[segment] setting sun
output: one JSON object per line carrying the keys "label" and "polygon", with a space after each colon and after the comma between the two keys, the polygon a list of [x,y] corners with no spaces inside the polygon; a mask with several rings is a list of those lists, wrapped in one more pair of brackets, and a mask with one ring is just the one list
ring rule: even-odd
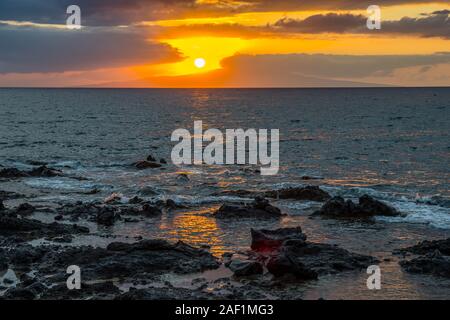
{"label": "setting sun", "polygon": [[[248,45],[246,40],[238,38],[216,37],[193,37],[191,38],[186,38],[162,40],[161,41],[168,44],[172,47],[177,49],[183,55],[184,59],[178,62],[158,65],[160,66],[153,66],[151,73],[166,76],[173,76],[195,74],[208,72],[214,70],[221,69],[221,61],[225,58],[235,55],[238,51],[243,51]],[[222,48],[219,50],[216,48]],[[148,69],[146,72],[150,72]]]}
{"label": "setting sun", "polygon": [[205,67],[206,63],[205,59],[201,58],[196,58],[198,59],[195,59],[194,63],[196,67],[200,69]]}

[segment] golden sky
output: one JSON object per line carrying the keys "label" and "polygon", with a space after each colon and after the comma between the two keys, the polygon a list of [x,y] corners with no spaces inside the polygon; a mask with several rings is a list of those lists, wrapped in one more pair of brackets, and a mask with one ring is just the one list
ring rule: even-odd
{"label": "golden sky", "polygon": [[[360,85],[429,85],[450,86],[450,76],[447,71],[450,61],[450,44],[449,1],[381,1],[381,30],[368,30],[365,24],[368,16],[365,5],[357,1],[335,1],[335,7],[331,1],[305,1],[283,0],[275,3],[265,0],[231,1],[212,1],[179,0],[169,4],[140,0],[130,1],[128,8],[103,7],[103,17],[95,9],[95,0],[88,2],[93,8],[80,6],[83,16],[81,30],[67,30],[63,20],[44,18],[38,15],[17,15],[18,8],[3,8],[6,14],[0,15],[0,36],[6,35],[4,46],[11,51],[0,55],[0,86],[70,86],[181,87],[335,86]],[[26,55],[26,47],[18,45],[14,38],[28,38],[37,51],[35,57]],[[61,57],[47,52],[61,49]],[[13,51],[17,51],[16,58],[11,58]]]}

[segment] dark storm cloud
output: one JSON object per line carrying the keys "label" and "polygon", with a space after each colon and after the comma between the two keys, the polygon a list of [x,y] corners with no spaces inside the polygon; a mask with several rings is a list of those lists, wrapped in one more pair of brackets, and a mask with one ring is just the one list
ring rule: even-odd
{"label": "dark storm cloud", "polygon": [[[198,3],[194,0],[0,0],[0,20],[6,20],[29,21],[43,23],[64,23],[66,18],[66,8],[71,4],[79,5],[82,11],[83,25],[116,25],[129,24],[149,20],[177,18],[181,16],[194,16],[203,15],[218,16],[236,13],[257,11],[261,12],[266,11],[317,10],[335,10],[364,9],[373,4],[373,1],[355,0],[254,0],[228,1],[224,0],[213,3]],[[450,0],[377,0],[376,4],[383,7],[400,4],[433,3],[450,3]]]}
{"label": "dark storm cloud", "polygon": [[285,18],[281,19],[271,26],[275,30],[283,32],[298,33],[360,33],[375,34],[379,33],[396,34],[410,34],[419,35],[425,37],[437,37],[450,38],[450,23],[449,14],[446,9],[428,14],[419,18],[413,18],[405,17],[397,21],[382,21],[381,30],[372,31],[367,29],[366,25],[367,17],[360,15],[330,13],[325,15],[314,15],[302,20]]}
{"label": "dark storm cloud", "polygon": [[164,27],[164,35],[167,37],[194,36],[194,35],[225,36],[247,38],[272,37],[281,35],[285,36],[301,34],[317,34],[321,33],[348,34],[386,35],[390,34],[395,35],[411,35],[425,37],[440,37],[446,39],[450,39],[450,23],[449,14],[446,9],[428,14],[423,14],[418,18],[413,18],[405,17],[396,21],[382,21],[381,30],[369,30],[367,27],[367,21],[368,17],[363,15],[343,14],[338,14],[334,13],[313,15],[303,20],[285,17],[272,24],[264,26],[245,26],[237,24],[202,24],[185,26],[169,27]]}
{"label": "dark storm cloud", "polygon": [[234,7],[236,11],[278,11],[301,10],[343,10],[364,9],[371,5],[376,5],[383,7],[406,4],[410,5],[422,3],[450,3],[450,0],[379,0],[375,1],[371,0],[243,0],[239,1],[222,1],[220,2],[231,3],[235,2],[240,4]]}
{"label": "dark storm cloud", "polygon": [[397,21],[388,21],[382,24],[382,32],[404,34],[417,34],[426,37],[440,37],[450,39],[450,19],[449,15],[450,11],[446,10],[441,10],[422,18],[413,18],[405,17]]}
{"label": "dark storm cloud", "polygon": [[341,33],[352,32],[366,26],[367,17],[360,15],[330,13],[325,15],[314,15],[302,20],[284,18],[277,21],[273,26],[278,29],[292,32],[311,33],[322,33],[326,32]]}
{"label": "dark storm cloud", "polygon": [[180,58],[178,52],[166,45],[148,41],[146,36],[139,30],[125,30],[111,28],[107,29],[100,28],[79,30],[53,30],[41,28],[21,28],[6,26],[0,26],[0,73],[56,72],[86,70],[115,67],[128,66],[135,64],[142,64],[160,61],[174,61]]}
{"label": "dark storm cloud", "polygon": [[0,20],[5,20],[28,21],[39,23],[47,23],[64,24],[67,17],[66,10],[69,5],[77,5],[81,8],[83,25],[119,25],[142,21],[147,19],[152,20],[168,14],[175,14],[178,10],[182,10],[191,7],[195,4],[195,0],[19,0],[0,0]]}

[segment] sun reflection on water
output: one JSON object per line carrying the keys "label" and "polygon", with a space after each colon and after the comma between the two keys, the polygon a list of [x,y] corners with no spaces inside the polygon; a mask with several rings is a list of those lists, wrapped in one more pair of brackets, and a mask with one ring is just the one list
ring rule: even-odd
{"label": "sun reflection on water", "polygon": [[175,241],[180,240],[195,246],[202,246],[206,245],[210,247],[210,250],[214,255],[219,256],[226,251],[222,239],[223,232],[218,226],[214,217],[208,216],[208,215],[217,208],[209,208],[205,209],[192,211],[186,211],[178,213],[171,221],[167,221],[160,227],[167,229],[167,237],[171,240]]}

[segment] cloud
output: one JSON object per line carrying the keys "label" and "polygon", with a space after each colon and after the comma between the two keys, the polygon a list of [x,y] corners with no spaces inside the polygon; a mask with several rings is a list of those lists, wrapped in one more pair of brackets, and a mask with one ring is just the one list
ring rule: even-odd
{"label": "cloud", "polygon": [[408,4],[408,5],[422,3],[448,3],[448,0],[379,0],[375,2],[368,0],[302,0],[304,1],[296,0],[279,0],[275,1],[271,0],[242,0],[240,1],[228,1],[231,3],[235,2],[239,4],[241,9],[264,11],[293,10],[341,10],[364,9],[371,5],[375,4],[381,7]]}
{"label": "cloud", "polygon": [[304,54],[268,55],[239,55],[222,60],[223,69],[240,70],[244,72],[258,73],[260,71],[267,72],[267,74],[298,74],[320,78],[336,79],[355,78],[361,78],[375,75],[388,74],[397,69],[401,68],[417,66],[434,65],[444,63],[450,63],[450,53],[440,53],[442,54],[424,55],[368,55],[362,56],[346,55]]}
{"label": "cloud", "polygon": [[383,8],[391,6],[402,5],[429,4],[443,3],[448,4],[450,0],[379,0],[375,2],[371,0],[218,0],[218,1],[195,6],[196,10],[209,10],[211,14],[215,12],[224,14],[252,12],[276,12],[303,11],[326,10],[330,11],[343,10],[364,10],[371,5],[378,5]]}
{"label": "cloud", "polygon": [[299,33],[322,33],[326,32],[339,33],[355,32],[366,26],[367,17],[361,15],[343,14],[330,13],[325,15],[314,15],[302,20],[283,18],[277,21],[277,22],[271,26],[277,30]]}
{"label": "cloud", "polygon": [[434,4],[439,3],[446,4],[450,3],[450,0],[378,0],[375,2],[372,0],[219,0],[215,3],[196,7],[199,10],[209,10],[211,14],[215,13],[224,15],[228,14],[252,12],[277,12],[304,11],[313,11],[317,10],[328,11],[366,10],[370,5],[379,5],[382,9],[390,6],[405,5],[428,4]]}
{"label": "cloud", "polygon": [[394,35],[411,35],[425,37],[440,37],[446,39],[450,39],[450,20],[448,10],[442,10],[427,14],[423,14],[418,18],[405,17],[396,21],[382,21],[381,30],[369,30],[367,27],[367,16],[362,15],[330,13],[326,14],[318,14],[310,16],[304,19],[292,19],[286,16],[272,24],[264,26],[245,26],[237,24],[198,24],[185,26],[165,27],[162,31],[165,38],[173,38],[191,36],[215,36],[249,38],[289,36],[294,36],[300,34],[317,34],[326,33],[341,34]]}
{"label": "cloud", "polygon": [[166,16],[171,16],[194,6],[196,1],[194,0],[93,0],[19,0],[0,0],[0,20],[30,21],[40,23],[47,23],[64,24],[67,18],[66,10],[68,6],[75,4],[81,8],[82,18],[82,25],[89,26],[113,26],[129,24],[146,20],[152,20]]}
{"label": "cloud", "polygon": [[367,17],[362,15],[344,14],[338,14],[334,13],[314,15],[303,20],[284,18],[279,20],[271,26],[275,31],[293,33],[341,33],[392,34],[415,35],[426,37],[437,37],[450,38],[450,19],[448,10],[442,10],[417,18],[413,18],[405,17],[397,21],[382,21],[381,30],[371,31],[366,26]]}
{"label": "cloud", "polygon": [[405,17],[398,21],[387,21],[382,24],[382,32],[386,33],[409,34],[416,34],[425,37],[440,37],[450,39],[450,10],[441,10],[420,18],[413,18]]}
{"label": "cloud", "polygon": [[[357,87],[385,85],[411,85],[415,86],[432,85],[450,86],[450,76],[443,76],[443,73],[448,71],[450,66],[450,53],[426,55],[359,56],[345,55],[299,54],[273,55],[238,55],[222,60],[222,69],[202,74],[171,77],[149,77],[136,82],[120,83],[119,86],[180,87],[317,87]],[[407,82],[407,75],[411,76],[411,80]],[[104,86],[114,86],[114,84],[108,83]],[[396,76],[402,81],[396,81]]]}
{"label": "cloud", "polygon": [[[64,23],[67,17],[66,8],[70,5],[75,4],[79,5],[82,11],[82,24],[92,26],[109,26],[129,24],[152,20],[199,16],[224,16],[232,14],[248,12],[259,12],[280,11],[285,12],[303,10],[339,10],[366,9],[374,1],[354,0],[240,0],[222,0],[214,2],[199,2],[195,0],[71,0],[0,0],[0,20],[29,21],[43,23]],[[449,0],[378,0],[376,4],[382,7],[402,4],[433,3],[449,3]]]}
{"label": "cloud", "polygon": [[168,45],[157,43],[147,40],[146,30],[130,28],[87,28],[80,30],[61,30],[55,29],[0,26],[1,49],[0,54],[0,73],[62,72],[69,71],[117,67],[151,63],[164,61],[165,62],[180,60],[180,54]]}
{"label": "cloud", "polygon": [[440,11],[435,11],[431,14],[434,15],[447,15],[447,17],[450,13],[450,10],[438,10]]}
{"label": "cloud", "polygon": [[122,70],[118,70],[114,73],[109,70],[100,70],[75,73],[61,73],[45,75],[39,74],[30,75],[26,74],[21,75],[15,74],[4,75],[0,74],[0,86],[22,85],[33,86],[68,86],[87,85],[97,87],[353,87],[385,85],[407,85],[414,86],[433,85],[450,86],[450,52],[431,55],[391,55],[377,56],[369,55],[363,56],[339,55],[303,54],[269,55],[238,55],[222,60],[222,69],[206,73],[182,76],[160,77],[150,75],[136,81],[134,74],[127,74]]}

